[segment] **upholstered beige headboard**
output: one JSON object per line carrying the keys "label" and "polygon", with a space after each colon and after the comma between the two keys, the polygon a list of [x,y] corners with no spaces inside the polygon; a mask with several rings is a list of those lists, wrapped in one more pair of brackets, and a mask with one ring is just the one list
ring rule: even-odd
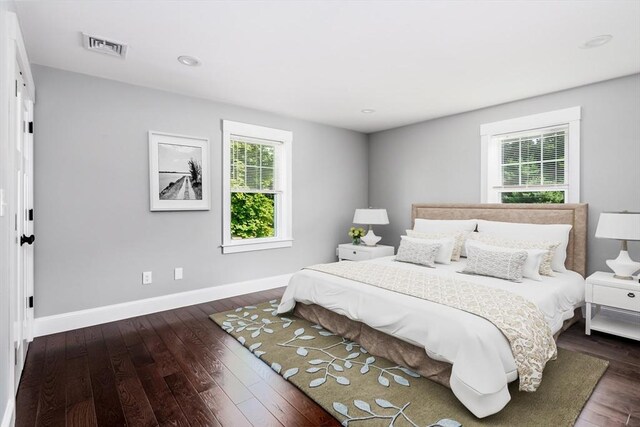
{"label": "upholstered beige headboard", "polygon": [[416,218],[435,219],[480,219],[496,221],[541,224],[571,224],[572,228],[570,234],[565,265],[570,270],[576,271],[584,277],[586,272],[586,251],[588,204],[412,204],[412,227]]}

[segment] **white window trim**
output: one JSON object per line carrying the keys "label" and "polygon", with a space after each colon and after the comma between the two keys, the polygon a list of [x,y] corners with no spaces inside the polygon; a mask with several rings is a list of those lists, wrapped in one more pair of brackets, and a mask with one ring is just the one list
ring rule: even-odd
{"label": "white window trim", "polygon": [[490,123],[480,125],[481,143],[481,203],[501,203],[499,192],[489,188],[491,183],[500,181],[495,174],[499,172],[497,168],[488,166],[497,164],[499,157],[497,150],[492,149],[491,143],[494,136],[554,126],[568,125],[567,158],[565,174],[568,184],[568,189],[565,199],[565,203],[579,203],[580,199],[580,132],[581,106],[569,108]]}
{"label": "white window trim", "polygon": [[[293,239],[292,232],[292,134],[293,132],[226,120],[223,120],[222,126],[223,130],[223,154],[222,158],[223,184],[222,198],[223,202],[223,227],[222,234],[223,238],[222,249],[225,254],[288,247],[292,246]],[[276,177],[279,183],[278,187],[283,189],[280,198],[280,204],[276,213],[276,237],[235,240],[231,239],[231,156],[230,152],[232,135],[242,136],[259,139],[273,141],[282,144],[282,150],[276,150],[280,155],[276,154],[278,166]]]}

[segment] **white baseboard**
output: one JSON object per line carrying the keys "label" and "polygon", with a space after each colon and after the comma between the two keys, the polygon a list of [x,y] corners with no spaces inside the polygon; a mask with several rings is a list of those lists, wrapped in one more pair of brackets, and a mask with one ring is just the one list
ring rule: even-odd
{"label": "white baseboard", "polygon": [[234,283],[172,294],[140,300],[49,316],[34,318],[34,336],[36,337],[110,322],[132,317],[153,313],[230,297],[286,286],[292,274],[287,274],[265,278]]}
{"label": "white baseboard", "polygon": [[15,403],[15,399],[11,398],[7,402],[4,411],[0,425],[0,427],[10,427],[13,425],[14,417]]}

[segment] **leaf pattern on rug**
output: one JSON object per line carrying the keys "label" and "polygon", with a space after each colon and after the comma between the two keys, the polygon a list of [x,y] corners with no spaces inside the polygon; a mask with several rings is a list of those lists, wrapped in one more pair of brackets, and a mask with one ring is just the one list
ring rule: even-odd
{"label": "leaf pattern on rug", "polygon": [[[223,329],[229,333],[235,332],[238,333],[245,331],[243,330],[251,331],[251,338],[257,338],[263,332],[270,334],[274,334],[273,325],[278,324],[282,324],[282,328],[288,328],[294,320],[284,317],[278,317],[278,321],[263,317],[261,318],[259,314],[251,314],[251,311],[257,310],[257,306],[246,306],[235,309],[235,313],[230,314],[226,314],[227,319],[222,324]],[[272,316],[277,316],[276,310],[278,306],[276,299],[269,302],[270,308],[261,310],[270,312]]]}
{"label": "leaf pattern on rug", "polygon": [[[271,369],[282,376],[285,380],[290,381],[303,373],[310,376],[304,383],[309,389],[330,388],[331,386],[350,387],[355,379],[361,377],[371,377],[371,384],[374,384],[383,392],[394,387],[411,387],[411,380],[422,379],[419,374],[405,367],[391,364],[383,358],[381,363],[358,343],[339,336],[325,329],[320,325],[285,316],[278,316],[276,311],[278,304],[276,299],[265,304],[241,307],[224,313],[224,317],[219,324],[227,333],[235,335],[236,339],[257,357],[265,361]],[[397,406],[382,398],[375,398],[376,410],[372,409],[374,402],[368,403],[365,398],[353,400],[353,408],[341,402],[333,402],[333,408],[341,417],[342,424],[347,427],[350,422],[376,420],[392,426],[401,418],[410,426],[419,426],[404,412],[412,402],[405,402],[401,405]],[[284,359],[272,360],[271,355],[276,347],[291,353],[292,357],[303,360],[296,366],[286,364]],[[460,427],[459,423],[445,426],[448,427]],[[287,329],[295,322],[299,327]],[[265,346],[265,339],[271,344]],[[263,356],[270,357],[268,362]],[[278,337],[273,337],[278,330]]]}
{"label": "leaf pattern on rug", "polygon": [[[391,371],[399,371],[413,378],[417,378],[421,376],[405,367],[397,366],[385,368],[375,364],[376,358],[370,355],[363,361],[354,360],[369,352],[355,342],[339,337],[341,341],[322,347],[316,347],[305,344],[300,345],[295,342],[300,340],[307,341],[315,339],[313,335],[306,334],[304,327],[294,330],[293,337],[286,341],[278,344],[283,347],[294,348],[299,356],[306,357],[313,353],[321,357],[310,360],[306,363],[314,366],[305,370],[309,373],[319,373],[323,376],[310,380],[309,387],[318,387],[326,383],[329,378],[341,385],[350,385],[350,380],[342,374],[355,365],[362,365],[358,373],[365,376],[372,368],[378,371],[378,383],[385,387],[390,387],[390,377],[399,385],[410,387],[410,382],[406,377]],[[320,325],[313,325],[319,336],[335,336],[335,334],[324,330]],[[349,354],[345,357],[341,357],[330,351],[336,347],[343,347]],[[311,334],[316,333],[311,330]]]}
{"label": "leaf pattern on rug", "polygon": [[[312,352],[318,354],[323,359],[314,359],[307,362],[312,365],[323,365],[307,369],[307,373],[318,373],[322,376],[312,379],[309,383],[309,387],[318,387],[326,383],[330,379],[341,385],[348,386],[351,382],[348,377],[338,374],[357,365],[362,365],[358,372],[363,376],[373,369],[378,371],[377,381],[381,386],[389,387],[392,379],[396,383],[403,386],[409,387],[411,382],[405,377],[392,371],[399,371],[413,378],[417,378],[421,376],[405,367],[395,366],[386,368],[375,365],[375,357],[369,355],[364,362],[353,360],[369,352],[354,342],[341,337],[341,341],[324,347],[316,347],[297,342],[315,340],[316,334],[322,337],[330,337],[336,335],[318,325],[313,325],[307,333],[304,328],[296,329],[289,340],[277,344],[282,347],[295,348],[298,355],[306,357]],[[283,329],[290,326],[293,320],[286,317],[278,317],[279,320],[273,320],[251,312],[258,308],[254,306],[238,307],[234,313],[226,314],[227,319],[222,324],[224,330],[229,333],[236,332],[251,331],[250,338],[258,338],[262,332],[273,334],[273,325],[281,324]],[[267,353],[262,351],[256,352],[262,343],[256,342],[247,348],[259,357]],[[350,353],[345,357],[340,357],[329,350],[340,346]],[[273,309],[277,307],[277,301],[269,301],[270,308],[262,309],[262,312],[269,312],[273,317]],[[279,374],[283,366],[274,362],[270,367]],[[285,379],[297,374],[298,370],[289,369]],[[247,341],[243,336],[237,339],[244,345]]]}
{"label": "leaf pattern on rug", "polygon": [[[395,409],[392,413],[387,412],[383,413],[377,413],[368,402],[361,400],[353,400],[353,405],[362,412],[364,412],[364,415],[349,413],[348,406],[340,402],[334,402],[333,405],[334,410],[346,418],[341,422],[343,426],[347,427],[350,422],[356,422],[376,419],[380,420],[389,419],[389,427],[392,427],[400,417],[404,418],[409,424],[415,427],[420,427],[404,411],[410,406],[411,402],[406,402],[401,406],[397,406],[386,400],[381,398],[374,399],[376,405],[383,409]],[[432,424],[427,427],[462,427],[460,423],[449,419],[444,419]]]}
{"label": "leaf pattern on rug", "polygon": [[[358,344],[326,330],[321,326],[289,314],[277,316],[278,300],[272,300],[255,306],[247,306],[209,316],[249,352],[288,381],[297,387],[341,422],[352,427],[460,427],[460,423],[449,419],[436,420],[443,416],[454,416],[467,427],[483,425],[459,403],[450,391],[408,369],[383,358],[370,354]],[[572,425],[592,391],[606,369],[608,362],[584,355],[561,349],[558,361],[547,367],[550,371],[545,385],[535,393],[518,393],[518,386],[516,382],[510,384],[511,402],[500,414],[491,418],[490,424],[502,427],[533,425]],[[334,402],[343,405],[350,417],[358,418],[370,416],[365,409],[387,417],[398,413],[402,407],[410,422],[401,414],[392,422],[390,418],[375,418],[344,423],[349,419],[334,407]],[[342,384],[334,377],[324,376],[327,371],[336,377],[345,377],[351,384]],[[564,392],[566,385],[580,377],[580,383],[573,384],[571,393]],[[262,367],[251,365],[258,374],[264,375]],[[308,386],[314,380],[318,380],[315,387]],[[256,330],[260,332],[255,338],[250,337]],[[251,326],[259,329],[248,330]]]}

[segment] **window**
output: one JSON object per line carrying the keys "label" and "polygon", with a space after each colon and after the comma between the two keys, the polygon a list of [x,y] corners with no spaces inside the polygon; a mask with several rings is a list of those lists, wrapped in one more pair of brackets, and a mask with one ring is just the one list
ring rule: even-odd
{"label": "window", "polygon": [[292,132],[224,120],[223,128],[223,253],[232,253],[292,246],[291,223],[291,152]]}
{"label": "window", "polygon": [[579,203],[579,138],[580,106],[568,109],[487,124],[481,126],[482,144],[482,202],[495,203]]}

